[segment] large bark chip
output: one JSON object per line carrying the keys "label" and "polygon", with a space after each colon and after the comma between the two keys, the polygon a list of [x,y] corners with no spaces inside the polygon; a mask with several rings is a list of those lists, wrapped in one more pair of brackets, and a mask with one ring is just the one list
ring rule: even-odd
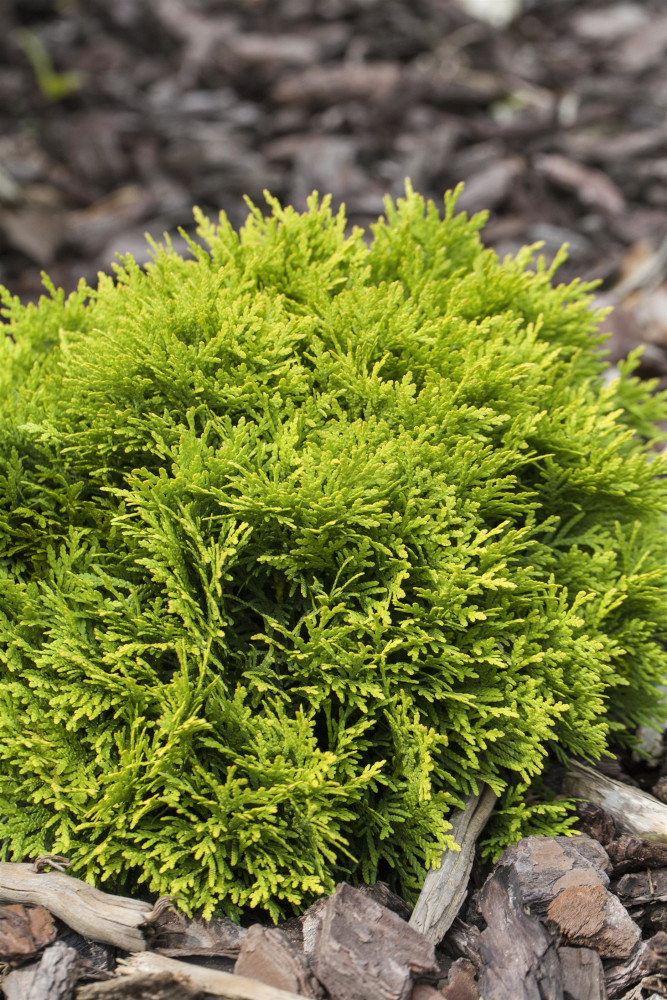
{"label": "large bark chip", "polygon": [[638,925],[634,922],[618,899],[602,886],[575,886],[565,889],[553,900],[547,911],[547,920],[555,926],[567,943],[583,947],[594,948],[603,959],[624,959],[630,956],[641,939],[641,931]]}
{"label": "large bark chip", "polygon": [[242,941],[238,958],[234,968],[234,974],[258,980],[279,989],[319,1000],[324,994],[323,990],[312,974],[307,957],[292,944],[287,935],[275,928],[271,928],[256,924],[249,928]]}
{"label": "large bark chip", "polygon": [[609,859],[603,847],[596,841],[586,836],[576,837],[548,837],[530,836],[506,849],[498,862],[498,866],[511,866],[516,872],[525,905],[534,913],[541,915],[545,913],[552,900],[564,889],[575,886],[607,886],[609,882],[608,873],[612,871]]}
{"label": "large bark chip", "polygon": [[25,906],[21,904],[0,905],[0,960],[5,961],[28,958],[55,941],[56,935],[56,926],[50,912],[42,906]]}
{"label": "large bark chip", "polygon": [[585,948],[562,947],[557,950],[561,964],[564,1000],[606,1000],[607,995],[605,986],[603,966],[599,956],[594,950]]}
{"label": "large bark chip", "polygon": [[487,923],[480,940],[482,967],[480,990],[482,1000],[563,1000],[560,965],[555,944],[539,920],[527,914],[517,875],[510,867],[499,867],[487,881],[480,894],[480,910]]}
{"label": "large bark chip", "polygon": [[397,915],[358,890],[342,882],[333,894],[314,910],[304,921],[304,950],[309,956],[314,973],[327,990],[333,1000],[366,1000],[370,996],[376,1000],[408,1000],[412,992],[415,979],[422,976],[438,976],[439,968],[433,944],[412,928]]}

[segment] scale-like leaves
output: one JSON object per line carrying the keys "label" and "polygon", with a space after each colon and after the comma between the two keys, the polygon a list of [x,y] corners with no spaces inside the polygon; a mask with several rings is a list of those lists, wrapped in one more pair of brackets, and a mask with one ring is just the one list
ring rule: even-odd
{"label": "scale-like leaves", "polygon": [[6,294],[0,385],[0,835],[5,858],[67,852],[85,878],[177,894],[187,907],[238,915],[251,906],[279,916],[302,908],[342,878],[387,878],[409,896],[448,840],[448,814],[485,781],[503,796],[487,838],[490,853],[523,832],[567,830],[567,808],[523,793],[543,770],[549,754],[597,757],[654,714],[656,685],[665,673],[665,460],[648,447],[666,403],[624,369],[621,379],[606,385],[588,286],[561,286],[531,247],[501,263],[478,239],[483,218],[455,214],[455,194],[447,195],[444,216],[407,187],[406,198],[388,206],[368,243],[314,196],[303,215],[270,199],[267,218],[255,206],[242,233],[198,216],[200,237],[186,261],[167,243],[144,270],[128,257],[93,289],[83,285],[67,299],[47,283],[48,296],[28,308]]}

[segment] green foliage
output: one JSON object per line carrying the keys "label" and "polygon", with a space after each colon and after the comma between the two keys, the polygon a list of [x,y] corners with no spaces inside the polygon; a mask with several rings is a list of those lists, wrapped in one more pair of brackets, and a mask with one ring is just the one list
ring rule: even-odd
{"label": "green foliage", "polygon": [[34,31],[23,29],[16,32],[16,40],[28,59],[35,74],[36,81],[43,96],[53,103],[61,100],[80,90],[84,83],[84,76],[79,71],[73,70],[58,73],[54,68],[49,53],[39,36]]}
{"label": "green foliage", "polygon": [[571,813],[571,800],[557,800],[553,792],[538,778],[531,783],[508,786],[495,807],[485,828],[480,852],[483,861],[496,861],[508,845],[528,836],[549,836],[554,834],[571,835],[576,832],[571,829],[577,821],[577,816]]}
{"label": "green foliage", "polygon": [[563,805],[525,805],[520,794],[542,771],[549,753],[596,758],[653,714],[656,684],[665,672],[665,462],[646,443],[666,405],[627,372],[606,386],[588,285],[559,285],[532,247],[501,263],[477,236],[485,218],[454,214],[456,194],[446,196],[445,218],[408,187],[405,199],[388,205],[369,245],[314,196],[303,216],[273,201],[267,218],[254,206],[241,233],[198,216],[200,240],[184,260],[167,243],[144,270],[128,257],[108,276],[66,298],[47,283],[49,296],[26,308],[4,294],[6,324],[0,378],[0,842],[13,860],[51,851],[72,855],[75,870],[94,881],[145,881],[152,892],[176,892],[188,907],[239,915],[245,907],[260,907],[274,916],[300,909],[341,879],[388,877],[409,896],[448,840],[448,813],[484,781],[505,796],[487,844],[489,852],[527,829],[557,832],[568,826]]}

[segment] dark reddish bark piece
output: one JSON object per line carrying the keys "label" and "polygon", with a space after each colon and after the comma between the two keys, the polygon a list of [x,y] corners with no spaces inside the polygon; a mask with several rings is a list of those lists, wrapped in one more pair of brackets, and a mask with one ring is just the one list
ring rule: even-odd
{"label": "dark reddish bark piece", "polygon": [[575,886],[562,890],[547,909],[547,922],[556,928],[566,942],[577,946],[594,948],[602,958],[626,959],[632,954],[641,938],[641,929],[631,918],[619,900],[601,885],[593,886]]}
{"label": "dark reddish bark piece", "polygon": [[562,947],[557,950],[561,964],[564,1000],[606,1000],[607,995],[605,986],[603,966],[599,956],[595,950],[587,948]]}
{"label": "dark reddish bark piece", "polygon": [[583,833],[594,839],[604,846],[611,842],[616,836],[616,827],[612,816],[601,807],[591,802],[579,802],[576,807],[576,811],[580,819],[580,828]]}
{"label": "dark reddish bark piece", "polygon": [[480,993],[482,1000],[562,1000],[561,970],[554,941],[539,921],[527,914],[517,875],[511,867],[501,866],[491,875],[482,890],[479,903],[480,909],[488,925],[481,935],[480,942],[482,969],[480,980]]}
{"label": "dark reddish bark piece", "polygon": [[525,905],[538,915],[545,913],[551,901],[567,887],[588,885],[607,886],[609,881],[607,872],[612,870],[604,848],[596,840],[582,835],[581,837],[528,837],[509,847],[498,860],[498,867],[510,867],[515,871]]}
{"label": "dark reddish bark piece", "polygon": [[27,958],[54,942],[57,932],[53,918],[48,910],[41,906],[25,906],[21,904],[0,905],[0,956],[4,961]]}
{"label": "dark reddish bark piece", "polygon": [[625,906],[647,903],[667,902],[667,868],[652,871],[648,870],[641,872],[627,874],[620,878],[614,891]]}
{"label": "dark reddish bark piece", "polygon": [[476,969],[472,962],[465,959],[458,959],[452,966],[450,970],[447,983],[442,987],[441,996],[446,1000],[479,1000],[480,995],[478,982],[476,976]]}
{"label": "dark reddish bark piece", "polygon": [[626,834],[611,842],[607,847],[607,852],[613,867],[613,872],[615,876],[648,868],[667,868],[667,843],[656,842]]}
{"label": "dark reddish bark piece", "polygon": [[292,944],[287,936],[281,930],[256,924],[249,928],[243,939],[234,969],[235,974],[258,980],[279,989],[312,998],[322,998],[324,994],[322,988],[314,977],[307,957]]}
{"label": "dark reddish bark piece", "polygon": [[433,944],[412,928],[396,914],[344,882],[336,887],[336,892],[311,911],[304,922],[304,947],[316,976],[334,1000],[365,1000],[370,996],[382,1000],[409,1000],[416,977],[438,976],[439,969]]}

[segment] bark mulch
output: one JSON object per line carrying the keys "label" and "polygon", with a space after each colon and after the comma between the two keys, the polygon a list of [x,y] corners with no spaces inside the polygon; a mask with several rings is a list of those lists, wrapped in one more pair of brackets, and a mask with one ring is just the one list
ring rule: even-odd
{"label": "bark mulch", "polygon": [[[484,237],[501,255],[540,240],[549,256],[567,241],[571,253],[561,277],[602,278],[599,302],[614,308],[608,321],[612,365],[638,344],[645,347],[640,373],[667,387],[667,12],[663,0],[524,0],[523,13],[502,31],[469,16],[448,0],[6,0],[0,3],[0,281],[26,301],[38,297],[42,268],[67,290],[109,268],[117,251],[147,260],[143,234],[191,228],[193,203],[213,215],[223,209],[237,227],[246,215],[243,194],[261,202],[263,188],[302,209],[311,190],[333,193],[335,206],[345,201],[350,222],[366,226],[383,211],[383,195],[401,196],[405,176],[433,200],[464,179],[460,208],[491,211]],[[667,841],[633,827],[630,814],[594,802],[580,804],[581,838],[527,838],[506,851],[494,867],[474,863],[459,886],[464,900],[444,934],[432,932],[387,886],[347,887],[278,927],[183,918],[167,901],[115,903],[45,863],[0,866],[0,956],[6,1000],[216,997],[285,1000],[294,995],[333,1000],[488,1000],[592,1000],[603,997],[644,1000],[667,996]],[[667,813],[667,759],[659,739],[648,764],[625,757],[598,767],[630,794],[645,792]],[[128,924],[108,929],[121,914]]]}
{"label": "bark mulch", "polygon": [[452,0],[83,0],[5,0],[0,5],[0,281],[27,300],[39,294],[42,267],[69,291],[81,275],[91,280],[122,251],[146,260],[144,236],[191,225],[194,202],[213,215],[223,209],[236,226],[245,218],[244,193],[261,202],[263,188],[301,208],[313,188],[346,203],[351,223],[367,225],[382,212],[384,194],[400,195],[407,175],[418,190],[440,202],[444,191],[465,180],[461,208],[492,211],[484,238],[502,254],[541,240],[548,255],[567,241],[571,257],[561,276],[604,280],[604,303],[618,307],[606,326],[613,331],[612,362],[638,344],[647,344],[641,374],[667,380],[667,13],[663,0],[524,0],[523,13],[502,31],[469,16]]}
{"label": "bark mulch", "polygon": [[[629,757],[610,760],[595,769],[575,767],[564,775],[563,791],[581,795],[578,837],[528,837],[506,849],[494,866],[471,861],[476,847],[462,836],[462,859],[470,852],[471,863],[444,877],[440,891],[422,892],[430,901],[425,911],[421,897],[414,909],[383,883],[353,887],[344,882],[301,915],[274,926],[248,920],[243,927],[224,919],[184,918],[167,896],[154,903],[104,894],[65,874],[66,859],[48,856],[31,864],[0,863],[0,961],[5,969],[0,986],[6,1000],[161,1000],[224,997],[234,1000],[371,1000],[656,1000],[667,995],[667,752],[660,755],[642,763]],[[459,880],[462,901],[442,925],[436,910],[445,910]],[[587,784],[586,802],[576,782],[583,773]]]}

